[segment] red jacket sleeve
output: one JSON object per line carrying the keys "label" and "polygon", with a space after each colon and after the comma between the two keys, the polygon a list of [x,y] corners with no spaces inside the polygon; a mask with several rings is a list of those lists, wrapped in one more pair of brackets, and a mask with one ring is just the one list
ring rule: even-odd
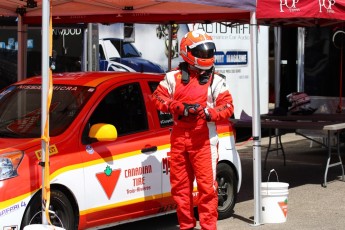
{"label": "red jacket sleeve", "polygon": [[167,74],[164,79],[165,80],[162,80],[156,89],[153,93],[152,98],[152,100],[157,109],[163,112],[170,112],[169,110],[169,106],[172,101],[172,90],[170,87],[168,76]]}
{"label": "red jacket sleeve", "polygon": [[216,120],[222,120],[230,118],[233,115],[234,111],[233,100],[227,84],[225,78],[222,77],[216,74],[215,73],[211,89],[212,93],[214,102],[214,109],[217,113],[218,115],[218,119]]}

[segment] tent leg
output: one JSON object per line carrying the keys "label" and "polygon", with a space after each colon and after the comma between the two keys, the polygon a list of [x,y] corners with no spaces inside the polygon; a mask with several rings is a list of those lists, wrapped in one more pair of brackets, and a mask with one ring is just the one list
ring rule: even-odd
{"label": "tent leg", "polygon": [[253,58],[251,60],[251,67],[252,89],[252,123],[253,131],[252,129],[253,137],[253,180],[254,186],[254,222],[253,226],[259,226],[261,223],[261,179],[261,134],[260,111],[260,101],[258,67],[258,53],[257,49],[258,45],[258,37],[257,33],[258,31],[256,19],[256,13],[252,11],[250,20],[251,48],[251,53]]}

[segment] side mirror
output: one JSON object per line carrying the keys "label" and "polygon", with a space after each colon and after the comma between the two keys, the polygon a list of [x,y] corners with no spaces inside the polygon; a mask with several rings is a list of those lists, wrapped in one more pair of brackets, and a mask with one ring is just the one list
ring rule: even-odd
{"label": "side mirror", "polygon": [[112,124],[99,123],[91,126],[89,133],[89,138],[99,141],[113,141],[117,139],[117,131],[115,127],[116,126],[110,125]]}

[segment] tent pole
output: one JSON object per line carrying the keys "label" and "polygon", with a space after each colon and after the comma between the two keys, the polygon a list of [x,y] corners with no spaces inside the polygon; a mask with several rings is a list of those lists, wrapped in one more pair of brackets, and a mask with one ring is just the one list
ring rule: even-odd
{"label": "tent pole", "polygon": [[169,40],[168,47],[169,45],[168,58],[168,71],[170,71],[172,67],[172,23],[170,23],[168,28],[169,28]]}
{"label": "tent pole", "polygon": [[87,71],[92,71],[93,69],[93,63],[92,46],[92,23],[88,23],[87,26],[87,32],[88,30],[87,39],[87,58]]}
{"label": "tent pole", "polygon": [[258,43],[258,31],[256,17],[256,12],[251,12],[250,24],[251,24],[250,28],[251,50],[252,57],[251,62],[251,71],[252,93],[252,125],[253,147],[253,167],[254,207],[254,226],[257,226],[261,224],[261,134],[260,111],[260,101],[258,67],[258,49],[257,51]]}
{"label": "tent pole", "polygon": [[17,81],[19,81],[25,79],[27,74],[26,75],[27,59],[27,25],[23,24],[23,16],[20,14],[18,14],[18,25],[17,32],[18,42],[17,65]]}
{"label": "tent pole", "polygon": [[[42,105],[41,120],[41,127],[42,137],[45,130],[45,125],[47,121],[47,110],[48,112],[47,103],[48,99],[49,69],[49,52],[50,48],[49,43],[49,36],[50,8],[50,4],[49,0],[43,0],[42,3],[42,90],[41,101]],[[45,213],[45,203],[43,199],[44,195],[45,181],[45,177],[48,175],[45,175],[45,167],[42,163],[42,224],[47,226],[48,222]],[[50,145],[46,141],[42,139],[41,141],[42,149],[41,148],[42,154],[42,162],[49,161],[50,158],[46,159],[46,145]]]}
{"label": "tent pole", "polygon": [[300,92],[304,92],[304,58],[305,48],[304,50],[305,42],[305,28],[301,27],[298,27],[298,41],[297,60],[297,91]]}
{"label": "tent pole", "polygon": [[280,83],[281,67],[281,28],[280,26],[278,27],[274,27],[274,42],[275,62],[275,108],[279,107],[280,105],[280,87],[281,81]]}

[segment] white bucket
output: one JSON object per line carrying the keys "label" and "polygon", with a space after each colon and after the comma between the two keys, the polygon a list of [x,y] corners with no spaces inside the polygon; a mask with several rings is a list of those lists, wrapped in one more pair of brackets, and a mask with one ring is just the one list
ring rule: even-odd
{"label": "white bucket", "polygon": [[[287,183],[279,182],[278,175],[273,168],[268,175],[268,182],[261,183],[262,208],[262,223],[281,223],[286,222],[287,217],[288,203],[288,190],[289,184]],[[277,177],[277,182],[269,182],[269,179],[271,172],[275,172]]]}
{"label": "white bucket", "polygon": [[24,227],[24,230],[64,230],[64,228],[54,226],[50,225],[36,224],[31,224],[33,225],[28,225]]}

